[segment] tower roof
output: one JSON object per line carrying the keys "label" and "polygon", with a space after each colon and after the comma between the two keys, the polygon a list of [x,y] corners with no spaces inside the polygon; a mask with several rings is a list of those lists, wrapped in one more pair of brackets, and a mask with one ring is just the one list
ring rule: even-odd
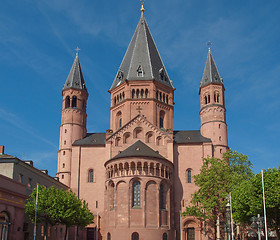
{"label": "tower roof", "polygon": [[126,80],[155,80],[164,84],[172,88],[174,88],[165,68],[152,36],[144,16],[144,9],[142,5],[141,12],[141,16],[133,36],[118,71],[116,76],[110,89],[111,90]]}
{"label": "tower roof", "polygon": [[78,53],[77,52],[75,59],[68,76],[63,88],[63,90],[71,88],[83,90],[87,92],[87,90],[82,72],[78,55]]}
{"label": "tower roof", "polygon": [[223,81],[219,74],[218,70],[211,52],[210,47],[209,50],[206,62],[205,69],[204,67],[204,72],[200,86],[201,87],[205,86],[211,83],[213,83],[223,85]]}

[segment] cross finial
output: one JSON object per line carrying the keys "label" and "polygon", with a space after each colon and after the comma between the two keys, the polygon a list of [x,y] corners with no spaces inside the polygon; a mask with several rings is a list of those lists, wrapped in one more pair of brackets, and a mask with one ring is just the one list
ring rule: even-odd
{"label": "cross finial", "polygon": [[138,109],[138,114],[140,114],[142,109],[139,105],[136,109],[137,111]]}
{"label": "cross finial", "polygon": [[76,54],[77,57],[78,55],[78,53],[81,49],[78,48],[78,45],[76,49],[75,48]]}
{"label": "cross finial", "polygon": [[144,7],[144,1],[146,0],[140,0],[141,2],[141,8],[140,10],[143,14],[145,10]]}
{"label": "cross finial", "polygon": [[208,46],[209,51],[211,47],[211,45],[213,45],[209,40],[207,44]]}

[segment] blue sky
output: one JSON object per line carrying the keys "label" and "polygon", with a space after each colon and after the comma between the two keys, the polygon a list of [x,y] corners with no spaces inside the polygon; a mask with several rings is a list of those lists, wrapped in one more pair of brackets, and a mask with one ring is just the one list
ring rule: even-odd
{"label": "blue sky", "polygon": [[[33,160],[36,167],[40,169],[47,169],[53,177],[56,171],[61,107],[61,92],[75,57],[75,49],[78,45],[81,50],[79,56],[89,94],[88,107],[88,132],[103,132],[109,128],[109,113],[110,97],[108,92],[140,17],[140,1],[134,0],[109,1],[83,0],[79,1],[67,0],[2,0],[0,11],[0,38],[1,50],[0,67],[1,71],[0,130],[0,145],[5,145],[5,152],[25,160]],[[247,155],[253,163],[255,172],[268,168],[279,166],[280,106],[280,33],[279,29],[280,15],[280,2],[276,0],[265,1],[249,0],[244,1],[168,0],[146,0],[145,5],[145,16],[164,63],[176,89],[175,98],[174,130],[192,130],[200,128],[199,107],[199,97],[198,92],[208,51],[207,42],[212,41],[212,53],[226,89],[226,100],[229,146],[233,149]]]}

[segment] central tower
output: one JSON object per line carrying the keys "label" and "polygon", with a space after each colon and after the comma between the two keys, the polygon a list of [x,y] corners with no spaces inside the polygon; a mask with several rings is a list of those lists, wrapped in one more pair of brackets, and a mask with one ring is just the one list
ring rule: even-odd
{"label": "central tower", "polygon": [[136,116],[141,113],[153,124],[162,129],[169,130],[173,130],[173,106],[174,88],[165,68],[154,41],[144,16],[144,8],[142,4],[141,12],[141,16],[131,41],[121,64],[111,87],[109,91],[111,95],[111,106],[110,127],[114,132],[123,126]]}

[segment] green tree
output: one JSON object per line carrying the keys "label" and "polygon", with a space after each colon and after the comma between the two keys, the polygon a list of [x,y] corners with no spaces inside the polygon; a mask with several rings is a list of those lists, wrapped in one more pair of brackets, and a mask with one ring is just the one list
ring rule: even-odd
{"label": "green tree", "polygon": [[[250,218],[259,214],[263,215],[263,202],[262,181],[261,172],[247,181],[243,181],[238,187],[234,189],[232,194],[233,206],[233,216],[235,220],[240,223],[245,223],[250,224]],[[280,238],[280,177],[280,167],[278,168],[268,169],[264,171],[264,184],[266,207],[266,212],[268,227],[273,230],[276,230],[277,235],[279,240]]]}
{"label": "green tree", "polygon": [[203,164],[201,168],[200,173],[194,176],[194,182],[199,188],[192,196],[192,198],[183,215],[195,216],[203,220],[208,220],[208,222],[215,230],[215,238],[216,236],[216,228],[214,227],[218,218],[225,210],[226,205],[228,201],[227,197],[232,190],[233,189],[244,180],[250,179],[253,175],[252,169],[252,163],[249,161],[247,156],[229,149],[224,155],[222,159],[213,157],[203,158]]}
{"label": "green tree", "polygon": [[[85,227],[93,221],[93,214],[89,211],[88,206],[86,202],[78,198],[73,192],[55,188],[55,187],[46,188],[42,186],[39,186],[38,191],[37,216],[37,221],[43,223],[45,226],[45,231],[44,235],[47,236],[46,231],[48,225],[62,224],[66,226],[65,239],[66,239],[67,234],[69,226],[74,226]],[[35,220],[36,196],[37,189],[34,189],[27,202],[25,208],[26,213],[28,213],[31,220],[33,223]]]}

